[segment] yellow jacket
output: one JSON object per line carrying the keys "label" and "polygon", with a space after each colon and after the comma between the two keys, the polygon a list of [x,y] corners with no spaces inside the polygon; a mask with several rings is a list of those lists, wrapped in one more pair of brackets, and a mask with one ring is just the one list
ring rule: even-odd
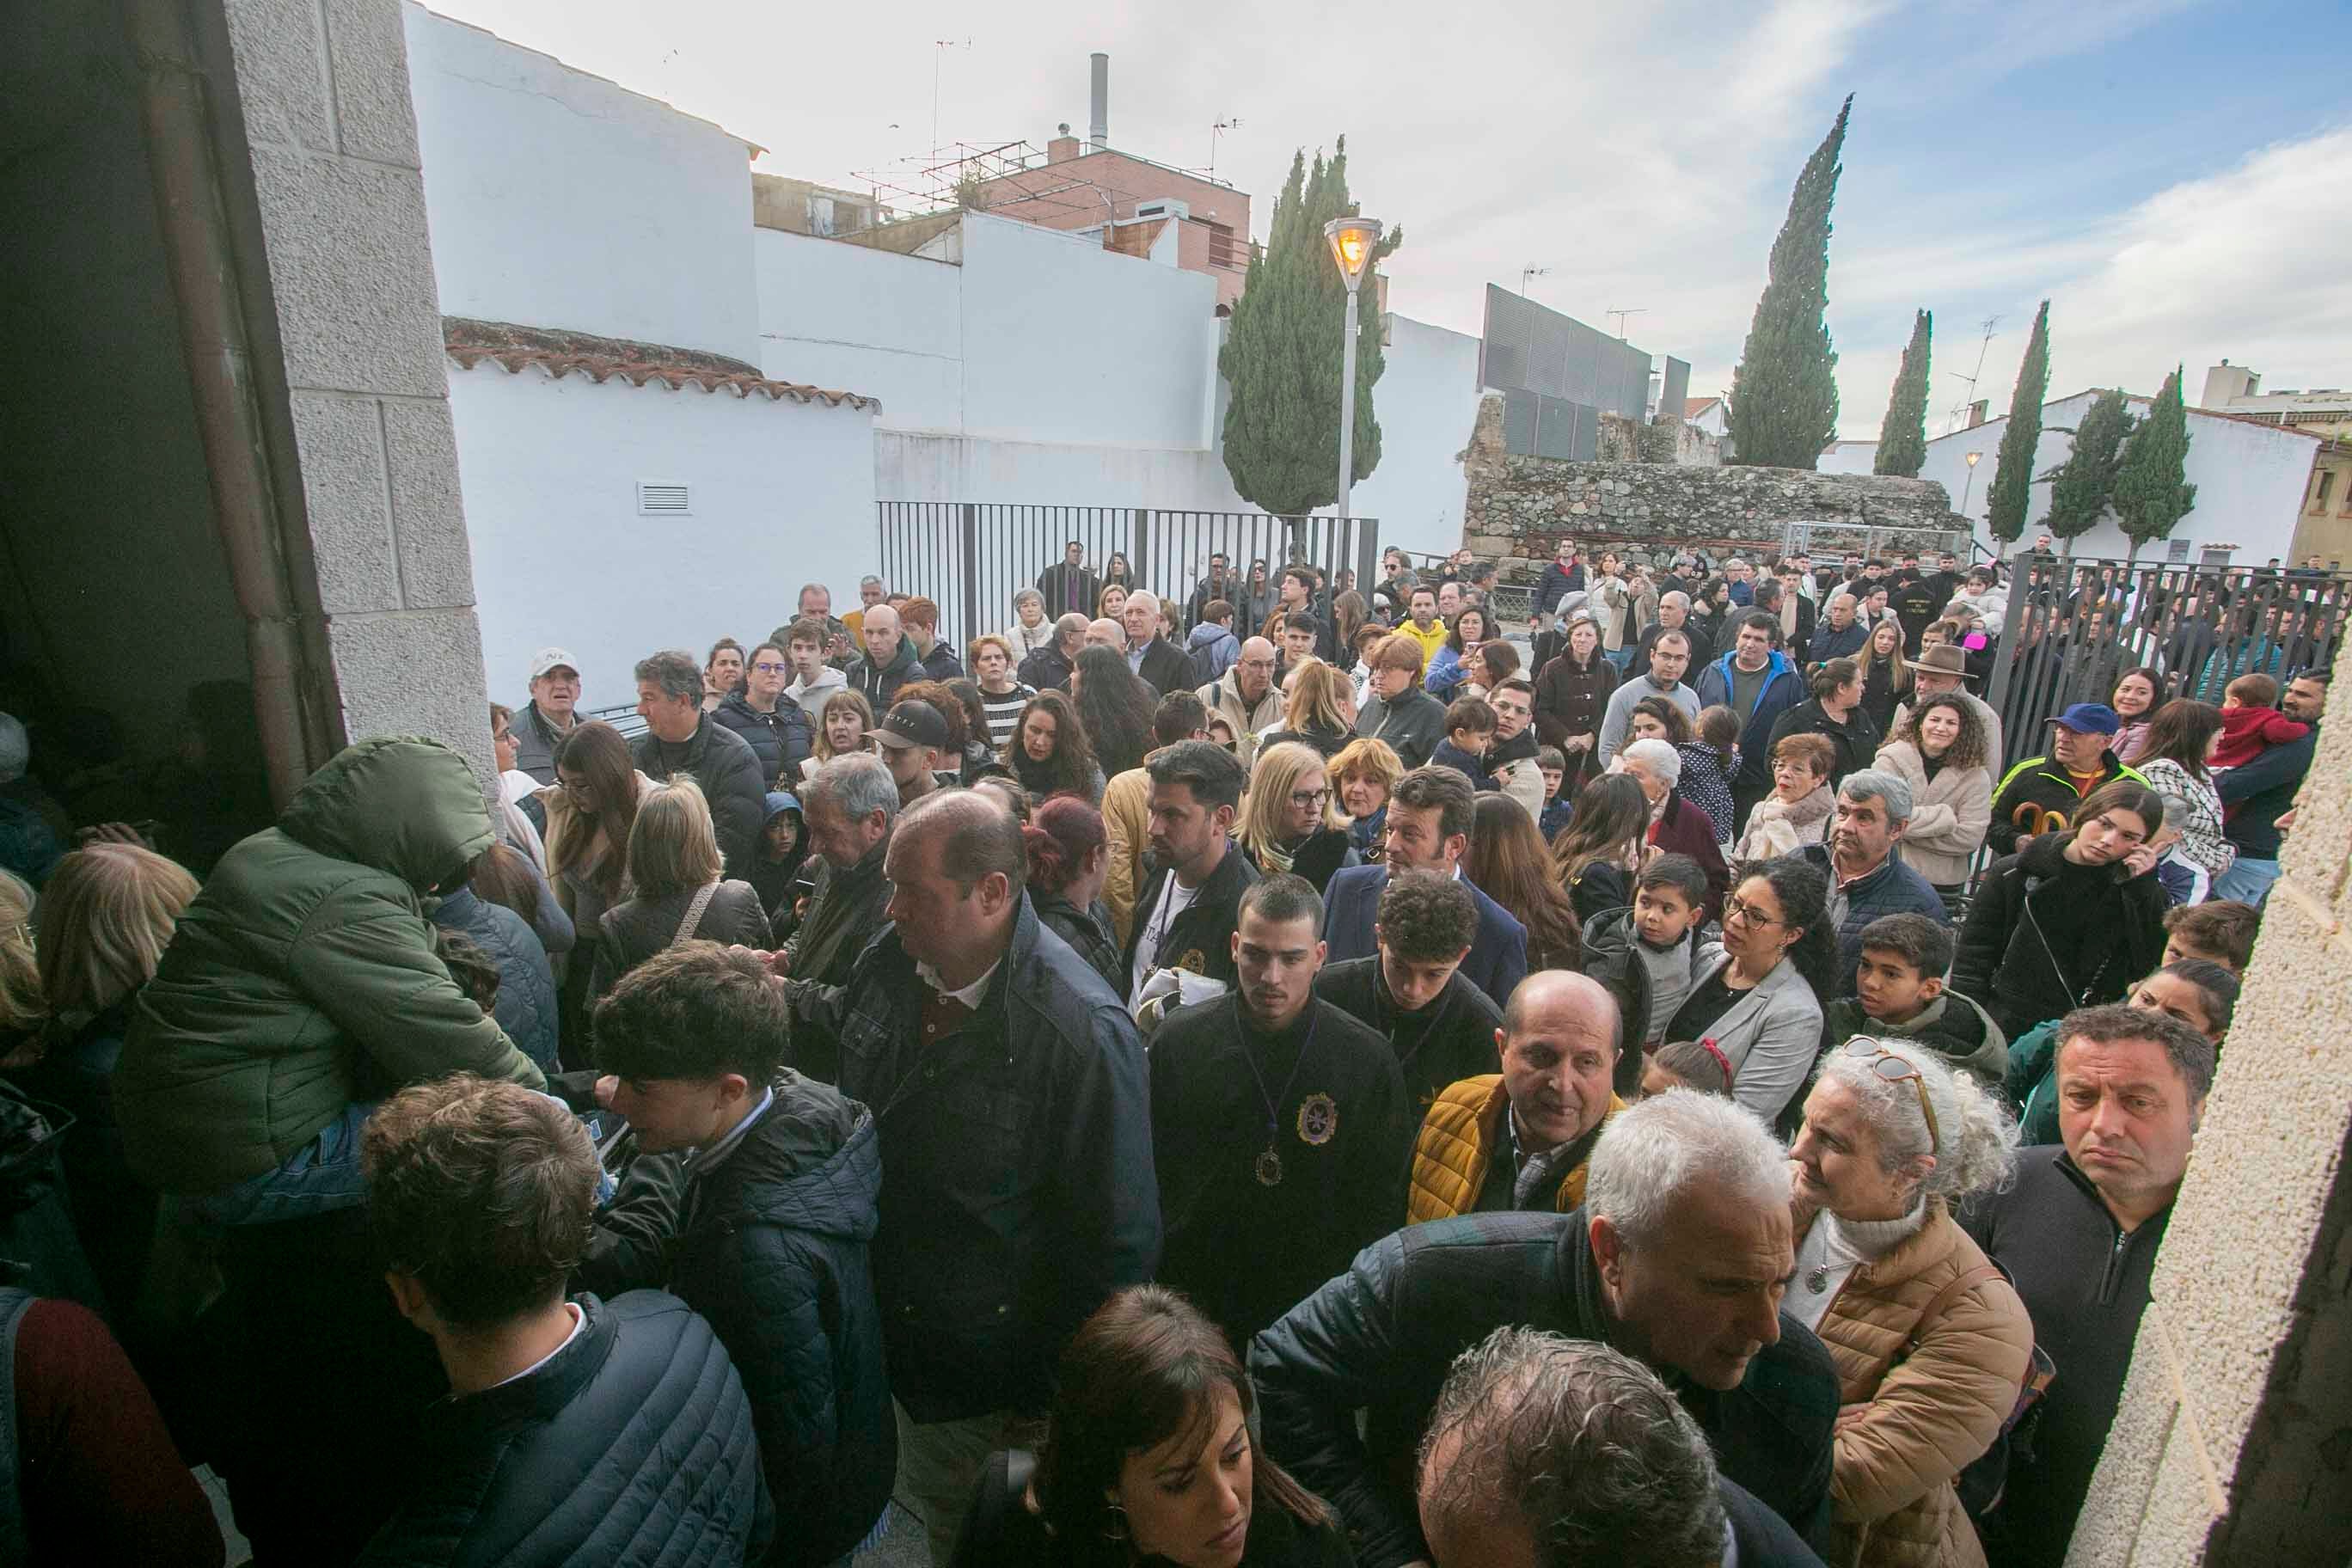
{"label": "yellow jacket", "polygon": [[[1473,1077],[1449,1085],[1430,1105],[1416,1140],[1408,1194],[1408,1225],[1454,1216],[1475,1211],[1503,1125],[1508,1100],[1501,1074]],[[1579,1206],[1584,1194],[1589,1158],[1563,1173],[1554,1204],[1563,1213]],[[1625,1107],[1613,1094],[1603,1122]]]}
{"label": "yellow jacket", "polygon": [[1408,617],[1395,628],[1397,632],[1412,637],[1421,645],[1423,650],[1423,668],[1425,672],[1439,647],[1444,647],[1450,631],[1442,619],[1433,619],[1426,633]]}
{"label": "yellow jacket", "polygon": [[1139,767],[1118,773],[1107,784],[1099,805],[1106,827],[1108,863],[1103,897],[1122,952],[1130,936],[1135,903],[1147,879],[1144,868],[1149,851],[1150,780],[1147,769]]}

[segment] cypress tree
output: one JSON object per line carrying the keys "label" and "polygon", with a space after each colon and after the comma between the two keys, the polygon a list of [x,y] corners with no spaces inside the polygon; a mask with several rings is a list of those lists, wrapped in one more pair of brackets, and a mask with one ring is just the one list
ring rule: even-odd
{"label": "cypress tree", "polygon": [[2029,510],[2035,455],[2042,428],[2042,409],[2047,388],[2049,372],[2047,334],[2049,300],[2042,301],[2013,391],[2011,410],[1996,458],[1996,470],[1988,491],[1988,528],[1996,540],[2011,543],[2021,536]]}
{"label": "cypress tree", "polygon": [[2043,525],[2053,538],[2074,538],[2086,532],[2107,516],[2121,464],[2124,444],[2135,423],[2120,390],[2100,391],[2074,436],[2070,457],[2052,476],[2051,505]]}
{"label": "cypress tree", "polygon": [[1771,250],[1769,276],[1735,373],[1731,397],[1730,424],[1738,463],[1812,469],[1835,432],[1839,402],[1834,373],[1836,358],[1824,321],[1831,216],[1852,100],[1848,95],[1830,132],[1808,161],[1793,189],[1786,219]]}
{"label": "cypress tree", "polygon": [[2197,487],[2184,481],[2185,459],[2189,441],[2181,387],[2181,372],[2179,366],[2166,380],[2147,417],[2130,433],[2113,492],[2121,529],[2131,542],[2127,559],[2135,559],[2140,545],[2169,538],[2180,519],[2194,508]]}
{"label": "cypress tree", "polygon": [[[1276,205],[1266,245],[1253,249],[1244,294],[1235,304],[1218,367],[1232,389],[1222,440],[1225,464],[1238,494],[1271,514],[1298,516],[1336,500],[1346,289],[1323,232],[1327,221],[1356,213],[1348,193],[1344,136],[1328,163],[1319,153],[1310,166],[1299,152]],[[1371,389],[1385,370],[1375,279],[1368,275],[1360,288],[1351,479],[1360,483],[1378,466],[1381,444]],[[1375,266],[1402,244],[1402,228],[1388,229],[1373,254]]]}
{"label": "cypress tree", "polygon": [[1927,408],[1930,376],[1931,312],[1922,309],[1916,313],[1912,335],[1903,353],[1874,459],[1874,474],[1916,478],[1925,460]]}

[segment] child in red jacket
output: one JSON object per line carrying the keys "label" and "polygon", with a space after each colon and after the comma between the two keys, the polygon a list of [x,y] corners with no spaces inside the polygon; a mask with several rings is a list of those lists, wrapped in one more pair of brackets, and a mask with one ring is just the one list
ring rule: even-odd
{"label": "child in red jacket", "polygon": [[[2298,740],[2311,732],[2308,725],[2286,718],[2276,707],[2281,689],[2276,679],[2267,674],[2249,673],[2229,682],[2221,706],[2222,730],[2209,763],[2215,772],[2247,763],[2273,746]],[[2237,812],[2238,802],[2225,807],[2225,822]]]}

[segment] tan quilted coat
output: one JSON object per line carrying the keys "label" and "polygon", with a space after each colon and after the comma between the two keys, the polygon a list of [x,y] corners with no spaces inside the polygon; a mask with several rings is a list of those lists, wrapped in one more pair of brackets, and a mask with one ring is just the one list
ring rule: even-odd
{"label": "tan quilted coat", "polygon": [[2031,1360],[2034,1332],[2023,1302],[2004,1278],[1990,1274],[1949,1299],[1932,1324],[1919,1321],[1940,1289],[1988,1260],[1935,1198],[1921,1229],[1885,1255],[1852,1271],[1817,1331],[1838,1369],[1843,1406],[1835,1442],[1832,1495],[1837,1549],[1824,1555],[1833,1568],[1985,1568],[1986,1556],[1957,1498],[1953,1478],[1989,1448],[2014,1405]]}

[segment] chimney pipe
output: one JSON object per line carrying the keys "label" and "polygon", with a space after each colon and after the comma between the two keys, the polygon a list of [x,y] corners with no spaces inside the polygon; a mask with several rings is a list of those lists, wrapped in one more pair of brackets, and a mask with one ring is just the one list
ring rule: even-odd
{"label": "chimney pipe", "polygon": [[1107,118],[1108,108],[1108,55],[1103,52],[1095,52],[1090,56],[1091,76],[1091,103],[1089,131],[1089,151],[1098,152],[1108,151]]}

